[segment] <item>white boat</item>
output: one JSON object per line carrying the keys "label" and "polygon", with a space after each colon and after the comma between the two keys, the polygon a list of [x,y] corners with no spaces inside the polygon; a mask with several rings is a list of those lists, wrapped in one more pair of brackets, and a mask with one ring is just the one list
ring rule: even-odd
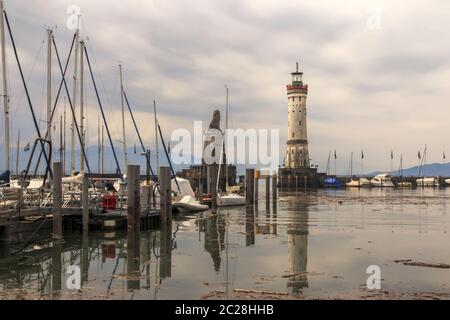
{"label": "white boat", "polygon": [[446,179],[445,182],[447,185],[450,185],[450,179]]}
{"label": "white boat", "polygon": [[427,177],[423,177],[425,178],[420,178],[416,179],[417,186],[420,187],[439,187],[439,183],[438,178],[434,177],[429,178]]}
{"label": "white boat", "polygon": [[[42,187],[43,187],[43,179],[39,178],[32,178],[32,179],[25,181],[25,185],[24,188],[31,189],[38,189]],[[16,179],[10,181],[10,187],[13,188],[21,188],[20,183],[20,181]]]}
{"label": "white boat", "polygon": [[172,179],[171,184],[172,197],[173,201],[172,207],[182,213],[191,212],[197,212],[204,211],[209,209],[209,205],[204,205],[195,199],[195,194],[188,180],[177,177],[174,179]]}
{"label": "white boat", "polygon": [[[246,204],[246,198],[238,194],[240,187],[238,186],[230,187],[228,184],[228,179],[226,179],[226,194],[218,193],[216,203],[218,207],[233,206],[242,206]],[[220,173],[224,152],[225,154],[225,137],[223,137],[222,144],[218,175],[220,178]],[[225,133],[228,129],[228,88],[226,85],[226,112]],[[225,168],[225,177],[228,177],[228,167],[226,162],[224,166]],[[219,189],[219,179],[217,179],[217,184],[216,188]]]}
{"label": "white boat", "polygon": [[177,210],[181,213],[190,212],[198,212],[205,211],[209,209],[208,205],[204,205],[191,196],[187,195],[182,198],[182,199],[178,201],[173,203],[173,208]]}
{"label": "white boat", "polygon": [[361,178],[357,179],[352,179],[348,182],[346,184],[347,187],[370,187],[370,181],[366,178]]}
{"label": "white boat", "polygon": [[234,206],[241,206],[246,204],[246,198],[240,195],[236,194],[229,193],[231,194],[222,195],[218,195],[217,198],[217,207]]}
{"label": "white boat", "polygon": [[379,174],[369,181],[372,186],[381,187],[394,187],[394,185],[389,174]]}
{"label": "white boat", "polygon": [[412,188],[412,183],[410,182],[405,182],[401,181],[403,182],[398,182],[397,187],[400,188]]}

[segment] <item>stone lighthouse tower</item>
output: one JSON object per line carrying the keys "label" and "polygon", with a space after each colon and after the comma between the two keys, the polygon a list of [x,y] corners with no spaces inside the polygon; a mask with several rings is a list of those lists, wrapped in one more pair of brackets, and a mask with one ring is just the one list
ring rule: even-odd
{"label": "stone lighthouse tower", "polygon": [[296,71],[292,73],[292,83],[287,85],[288,107],[288,137],[285,158],[285,168],[290,169],[309,168],[310,164],[307,135],[307,117],[306,102],[308,90],[308,86],[303,83],[303,73],[299,71],[299,65],[297,61],[296,67]]}

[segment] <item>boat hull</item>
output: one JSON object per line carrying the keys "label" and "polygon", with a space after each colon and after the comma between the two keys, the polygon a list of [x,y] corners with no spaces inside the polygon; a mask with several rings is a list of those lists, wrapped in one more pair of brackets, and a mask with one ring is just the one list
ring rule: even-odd
{"label": "boat hull", "polygon": [[370,187],[370,182],[368,179],[364,178],[360,178],[359,180],[351,180],[350,182],[346,183],[346,186],[351,188],[355,188]]}
{"label": "boat hull", "polygon": [[200,212],[208,210],[210,208],[206,205],[202,205],[200,204],[196,205],[179,203],[174,203],[173,206],[173,208],[177,210],[178,212],[183,213],[196,212]]}
{"label": "boat hull", "polygon": [[246,200],[245,197],[236,197],[222,196],[218,196],[217,199],[217,205],[218,207],[235,206],[242,206],[246,204]]}
{"label": "boat hull", "polygon": [[435,178],[418,178],[420,179],[416,179],[417,186],[420,187],[433,187],[437,188],[439,187],[439,183],[437,179]]}

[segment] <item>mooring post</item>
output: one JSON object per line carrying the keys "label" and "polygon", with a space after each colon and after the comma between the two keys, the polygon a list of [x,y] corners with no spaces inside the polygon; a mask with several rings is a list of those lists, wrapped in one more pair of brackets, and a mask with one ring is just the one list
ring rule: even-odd
{"label": "mooring post", "polygon": [[160,180],[160,213],[161,227],[167,228],[167,227],[171,226],[172,218],[172,207],[171,184],[171,176],[169,167],[160,167],[159,174],[160,172],[159,182]]}
{"label": "mooring post", "polygon": [[254,193],[255,171],[254,169],[246,169],[246,186],[245,184],[246,190],[246,199],[247,205],[253,205],[254,203],[255,196],[254,195],[255,191]]}
{"label": "mooring post", "polygon": [[259,170],[255,170],[255,176],[254,193],[254,202],[257,203],[258,203],[259,195],[259,186],[260,172]]}
{"label": "mooring post", "polygon": [[86,174],[84,174],[82,184],[82,230],[84,231],[88,231],[89,229],[89,180]]}
{"label": "mooring post", "polygon": [[208,165],[206,168],[206,173],[207,183],[206,181],[207,187],[207,194],[210,194],[211,192],[211,167]]}
{"label": "mooring post", "polygon": [[23,193],[23,184],[21,184],[20,188],[18,190],[18,206],[17,206],[19,215],[20,217],[21,210],[23,206],[24,202]]}
{"label": "mooring post", "polygon": [[140,200],[140,165],[128,165],[127,168],[127,220],[128,230],[138,228],[140,227],[140,213],[141,209]]}
{"label": "mooring post", "polygon": [[62,164],[59,162],[55,162],[53,165],[53,206],[52,210],[53,218],[52,226],[53,234],[53,239],[58,240],[62,239]]}
{"label": "mooring post", "polygon": [[142,191],[141,196],[141,208],[143,208],[145,212],[149,211],[151,203],[150,200],[151,190],[150,192],[151,186],[147,184],[145,185],[143,185],[141,191]]}
{"label": "mooring post", "polygon": [[212,164],[214,165],[211,165],[211,206],[212,209],[217,209],[217,191],[218,193],[217,187],[217,183],[219,178],[218,175],[218,165],[216,164]]}
{"label": "mooring post", "polygon": [[272,177],[272,207],[274,211],[276,210],[277,202],[277,186],[278,182],[277,175],[275,172]]}
{"label": "mooring post", "polygon": [[266,201],[270,201],[270,172],[265,178],[266,182],[265,180],[266,184],[265,182],[266,190],[265,190],[266,192]]}

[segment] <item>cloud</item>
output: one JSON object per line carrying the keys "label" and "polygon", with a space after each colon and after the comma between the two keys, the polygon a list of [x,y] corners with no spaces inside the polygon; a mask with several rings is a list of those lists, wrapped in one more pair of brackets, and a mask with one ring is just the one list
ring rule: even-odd
{"label": "cloud", "polygon": [[[450,26],[446,13],[450,7],[448,1],[435,1],[431,7],[425,0],[403,1],[290,1],[278,2],[262,0],[194,1],[137,1],[83,1],[75,2],[82,10],[82,36],[86,41],[100,93],[115,141],[121,137],[120,107],[117,64],[122,63],[124,68],[124,85],[147,145],[151,145],[154,139],[151,127],[153,99],[157,101],[161,123],[167,133],[178,127],[192,128],[194,119],[209,122],[213,109],[223,109],[225,102],[225,83],[230,87],[231,118],[233,127],[250,128],[279,128],[283,147],[287,132],[287,110],[286,87],[295,64],[299,59],[305,82],[310,86],[308,101],[310,152],[314,162],[324,167],[330,150],[337,149],[342,157],[349,158],[351,151],[366,150],[366,170],[387,170],[390,166],[390,149],[404,154],[405,165],[415,165],[417,150],[428,142],[430,151],[429,160],[439,161],[443,150],[450,147],[446,138],[450,132],[448,121],[450,114],[446,105],[450,91],[447,85],[450,79],[449,44],[441,39]],[[30,91],[34,107],[41,121],[45,116],[45,96],[46,44],[39,50],[45,37],[45,26],[59,26],[54,31],[62,58],[67,55],[73,31],[66,29],[67,8],[73,1],[18,1],[7,1],[6,5],[25,73],[29,78]],[[10,80],[14,136],[20,127],[25,140],[32,139],[35,134],[12,55],[8,49],[8,72]],[[89,112],[89,130],[95,132],[99,109],[86,68],[86,102]],[[381,9],[380,29],[368,29],[366,24],[372,6]],[[132,122],[127,120],[128,137],[134,137]],[[61,78],[54,64],[55,88]],[[341,171],[346,172],[346,166],[342,165]],[[63,107],[59,107],[58,119]]]}

